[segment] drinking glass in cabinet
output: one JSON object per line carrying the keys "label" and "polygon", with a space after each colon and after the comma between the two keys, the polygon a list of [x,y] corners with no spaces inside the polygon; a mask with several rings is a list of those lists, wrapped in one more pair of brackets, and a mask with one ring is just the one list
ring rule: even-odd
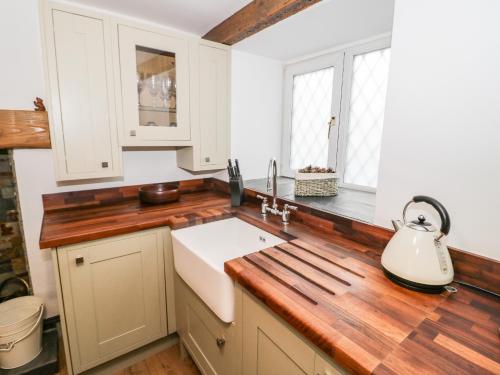
{"label": "drinking glass in cabinet", "polygon": [[136,46],[137,91],[138,96],[137,100],[139,115],[139,126],[156,126],[177,127],[176,98],[176,60],[175,53],[163,51],[141,46]]}

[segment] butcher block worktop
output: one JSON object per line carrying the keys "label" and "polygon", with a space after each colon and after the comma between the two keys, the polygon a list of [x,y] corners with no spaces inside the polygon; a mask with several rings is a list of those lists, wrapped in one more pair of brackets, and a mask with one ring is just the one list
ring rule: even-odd
{"label": "butcher block worktop", "polygon": [[[226,194],[212,190],[207,190],[201,179],[191,182],[183,182],[184,186],[179,202],[156,205],[144,204],[139,201],[137,195],[138,186],[124,188],[91,190],[84,194],[80,192],[54,194],[43,196],[45,210],[39,244],[41,249],[61,246],[123,234],[156,227],[168,226],[174,229],[180,228],[230,216],[230,202]],[[201,181],[199,185],[193,185],[196,181]]]}
{"label": "butcher block worktop", "polygon": [[[380,267],[379,255],[369,246],[339,237],[332,237],[298,223],[291,223],[282,234],[289,242],[227,262],[224,269],[233,279],[257,297],[272,310],[336,361],[354,373],[367,374],[500,374],[500,299],[455,283],[458,293],[445,292],[440,295],[424,294],[408,290],[394,284],[385,277]],[[241,208],[238,216],[260,226],[260,219],[250,213],[248,209]],[[279,221],[274,220],[262,227],[277,235],[281,232]]]}
{"label": "butcher block worktop", "polygon": [[225,269],[230,276],[341,365],[354,373],[399,374],[500,374],[500,298],[457,284],[458,292],[428,295],[404,289],[386,279],[380,267],[380,243],[367,244],[366,236],[360,241],[304,224],[304,218],[295,217],[287,227],[283,226],[278,217],[260,218],[258,205],[248,204],[238,208],[231,208],[227,194],[207,188],[207,184],[188,185],[179,202],[156,206],[143,205],[136,198],[136,188],[122,189],[120,198],[116,196],[117,188],[90,192],[88,196],[59,194],[44,197],[45,212],[40,241],[40,248],[56,247],[165,225],[178,228],[235,216],[285,239],[287,243],[226,262]]}

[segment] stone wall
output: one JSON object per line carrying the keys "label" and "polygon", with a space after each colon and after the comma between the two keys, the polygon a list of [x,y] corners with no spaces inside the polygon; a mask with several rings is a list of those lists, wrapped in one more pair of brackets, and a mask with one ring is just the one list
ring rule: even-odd
{"label": "stone wall", "polygon": [[29,276],[24,244],[20,217],[16,192],[16,183],[12,157],[12,153],[7,150],[0,150],[0,283],[9,276],[14,275],[20,276],[29,283]]}

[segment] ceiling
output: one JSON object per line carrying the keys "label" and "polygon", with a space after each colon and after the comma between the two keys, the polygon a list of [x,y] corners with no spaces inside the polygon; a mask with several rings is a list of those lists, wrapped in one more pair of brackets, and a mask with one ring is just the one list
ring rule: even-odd
{"label": "ceiling", "polygon": [[394,0],[324,0],[276,24],[233,45],[236,49],[284,61],[288,61],[333,47],[392,31]]}
{"label": "ceiling", "polygon": [[252,0],[74,0],[74,2],[146,20],[198,35],[203,35],[212,28],[233,14]]}

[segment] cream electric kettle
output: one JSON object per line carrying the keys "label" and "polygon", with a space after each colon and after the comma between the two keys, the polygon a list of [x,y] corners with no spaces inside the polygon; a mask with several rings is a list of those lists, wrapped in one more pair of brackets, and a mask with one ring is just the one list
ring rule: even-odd
{"label": "cream electric kettle", "polygon": [[[392,221],[396,232],[387,245],[381,257],[382,267],[387,277],[396,283],[410,289],[428,293],[439,293],[443,291],[444,287],[453,281],[454,274],[452,262],[446,244],[446,236],[450,229],[450,220],[448,212],[443,205],[433,198],[426,196],[415,196],[403,209],[403,222],[396,220]],[[427,221],[423,215],[419,216],[417,220],[406,221],[406,210],[412,204],[421,202],[429,204],[438,212],[441,222],[441,226],[439,230]]]}

